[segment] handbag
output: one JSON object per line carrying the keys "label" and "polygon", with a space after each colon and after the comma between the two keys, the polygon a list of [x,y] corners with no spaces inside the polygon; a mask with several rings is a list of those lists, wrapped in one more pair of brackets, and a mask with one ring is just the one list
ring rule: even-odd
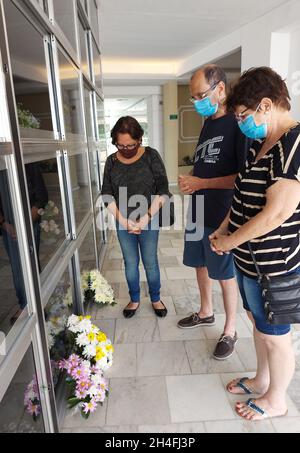
{"label": "handbag", "polygon": [[[159,213],[159,227],[170,227],[174,225],[175,221],[175,206],[174,197],[173,195],[170,191],[166,194],[163,195],[167,197],[167,199],[164,204],[160,208],[158,215]],[[147,155],[148,164],[153,174],[151,156],[149,152]]]}
{"label": "handbag", "polygon": [[[282,276],[270,277],[261,273],[250,242],[247,243],[258,277],[258,280],[261,286],[267,323],[272,325],[295,324],[300,323],[300,274],[293,272]],[[241,200],[243,220],[245,220],[243,200]]]}

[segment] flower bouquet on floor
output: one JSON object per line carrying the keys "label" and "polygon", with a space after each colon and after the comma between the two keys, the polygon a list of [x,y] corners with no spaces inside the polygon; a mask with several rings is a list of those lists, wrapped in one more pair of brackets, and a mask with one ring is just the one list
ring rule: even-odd
{"label": "flower bouquet on floor", "polygon": [[116,304],[114,296],[114,292],[112,288],[107,281],[102,275],[99,270],[92,270],[83,272],[81,278],[81,286],[83,294],[83,300],[86,302],[92,301],[98,305],[110,305],[114,306]]}
{"label": "flower bouquet on floor", "polygon": [[67,359],[61,361],[59,365],[61,370],[66,370],[67,376],[66,380],[70,387],[70,395],[68,399],[69,408],[78,407],[83,417],[86,418],[97,409],[98,405],[102,405],[108,395],[108,381],[103,377],[103,372],[112,366],[113,358],[113,347],[111,342],[106,336],[97,326],[93,325],[89,316],[84,317],[72,315],[68,318],[67,328],[72,339],[74,353]]}

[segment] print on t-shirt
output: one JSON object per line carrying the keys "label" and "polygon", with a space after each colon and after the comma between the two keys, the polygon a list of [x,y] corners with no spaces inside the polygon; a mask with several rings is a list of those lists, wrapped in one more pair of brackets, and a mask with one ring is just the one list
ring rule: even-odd
{"label": "print on t-shirt", "polygon": [[222,143],[224,139],[224,136],[219,136],[212,139],[210,139],[199,145],[196,150],[196,153],[194,162],[196,163],[200,158],[204,163],[211,164],[216,164],[219,160],[220,153],[221,151],[221,147],[214,147]]}

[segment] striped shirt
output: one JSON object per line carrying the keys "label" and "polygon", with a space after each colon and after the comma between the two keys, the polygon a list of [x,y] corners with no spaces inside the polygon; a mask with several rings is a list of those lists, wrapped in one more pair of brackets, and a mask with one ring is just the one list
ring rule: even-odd
{"label": "striped shirt", "polygon": [[[296,180],[300,182],[300,123],[283,136],[257,163],[256,158],[262,148],[263,142],[259,140],[253,142],[244,168],[237,178],[229,223],[230,234],[239,229],[244,223],[243,218],[241,200],[243,200],[245,218],[245,222],[254,217],[261,212],[266,204],[266,193],[269,187],[282,179]],[[300,204],[293,215],[278,228],[263,236],[250,241],[261,273],[271,276],[282,275],[295,269],[300,266]],[[252,278],[257,278],[257,273],[247,244],[243,244],[233,251],[235,262],[239,270],[245,275]]]}

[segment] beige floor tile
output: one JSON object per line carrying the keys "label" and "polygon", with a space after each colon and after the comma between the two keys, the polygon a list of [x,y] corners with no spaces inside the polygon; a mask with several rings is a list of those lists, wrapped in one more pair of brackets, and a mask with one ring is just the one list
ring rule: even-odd
{"label": "beige floor tile", "polygon": [[110,396],[108,404],[107,417],[107,425],[117,426],[120,425],[139,425],[159,424],[163,421],[167,424],[171,423],[165,378],[161,377],[142,377],[131,379],[110,379]]}
{"label": "beige floor tile", "polygon": [[191,372],[187,356],[183,342],[160,342],[156,343],[143,343],[137,345],[137,376],[152,376],[183,375],[191,374]]}
{"label": "beige floor tile", "polygon": [[160,341],[160,337],[159,332],[158,323],[156,318],[151,319],[149,318],[139,318],[135,317],[130,319],[118,319],[116,322],[116,328],[115,343],[118,344],[134,343],[153,342]]}
{"label": "beige floor tile", "polygon": [[274,433],[275,430],[270,421],[267,420],[254,422],[249,422],[241,420],[242,421],[236,420],[235,421],[229,420],[220,420],[222,421],[205,422],[205,428],[208,433]]}
{"label": "beige floor tile", "polygon": [[249,371],[253,371],[256,369],[257,365],[256,353],[253,339],[250,339],[240,338],[237,343],[236,346],[236,351],[239,357],[245,368],[245,370]]}
{"label": "beige floor tile", "polygon": [[188,330],[178,328],[177,325],[178,321],[183,318],[180,316],[167,316],[166,318],[158,320],[160,335],[162,341],[173,341],[194,340],[205,339],[204,333],[202,328],[192,329],[186,329]]}
{"label": "beige floor tile", "polygon": [[174,247],[166,248],[162,247],[160,250],[160,251],[163,256],[178,256],[182,255],[182,249],[180,248],[172,248]]}
{"label": "beige floor tile", "polygon": [[232,372],[238,370],[243,371],[244,367],[238,355],[235,352],[229,359],[222,361],[215,360],[212,356],[216,343],[214,340],[201,340],[199,341],[186,341],[185,344],[186,350],[188,355],[189,361],[193,374],[200,374],[204,373],[208,374],[212,373],[213,374],[228,372]]}
{"label": "beige floor tile", "polygon": [[281,418],[273,419],[271,421],[277,433],[300,433],[300,417],[285,417]]}
{"label": "beige floor tile", "polygon": [[[209,339],[219,339],[220,336],[224,330],[225,320],[225,315],[223,314],[215,314],[216,322],[215,326],[207,327],[206,326],[202,328],[208,340]],[[252,334],[247,326],[239,314],[237,316],[237,322],[236,327],[237,333],[239,338],[251,338]]]}
{"label": "beige floor tile", "polygon": [[183,280],[181,279],[190,280],[195,280],[195,273],[194,269],[186,267],[182,267],[172,268],[166,267],[166,271],[167,279],[170,280]]}
{"label": "beige floor tile", "polygon": [[165,424],[159,425],[141,425],[137,428],[139,433],[206,433],[204,423],[189,423],[175,424],[163,425]]}
{"label": "beige floor tile", "polygon": [[229,419],[234,419],[234,414],[224,391],[220,377],[217,375],[193,375],[191,376],[172,376],[166,378],[169,400],[172,423],[178,423]]}
{"label": "beige floor tile", "polygon": [[72,433],[75,434],[103,434],[107,433],[111,434],[130,433],[138,433],[138,427],[136,426],[127,425],[125,426],[105,426],[97,428],[86,428],[83,426],[82,428],[72,429]]}
{"label": "beige floor tile", "polygon": [[113,366],[109,370],[104,373],[107,378],[129,378],[137,376],[137,344],[115,344],[114,349]]}
{"label": "beige floor tile", "polygon": [[167,296],[183,296],[187,294],[187,288],[184,280],[165,280],[167,281],[162,281],[161,289],[161,293],[162,297]]}

